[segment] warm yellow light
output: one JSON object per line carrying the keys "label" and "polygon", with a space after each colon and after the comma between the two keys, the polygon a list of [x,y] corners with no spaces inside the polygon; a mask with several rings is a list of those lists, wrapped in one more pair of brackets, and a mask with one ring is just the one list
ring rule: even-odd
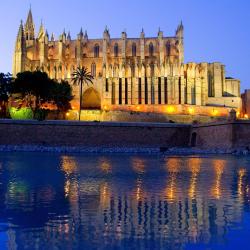
{"label": "warm yellow light", "polygon": [[190,107],[188,110],[189,114],[192,114],[190,115],[194,114],[194,108]]}
{"label": "warm yellow light", "polygon": [[238,111],[236,114],[237,118],[238,117],[240,116],[240,112]]}
{"label": "warm yellow light", "polygon": [[212,115],[214,116],[218,115],[218,110],[214,109],[213,108]]}
{"label": "warm yellow light", "polygon": [[167,113],[174,113],[175,109],[173,106],[168,106],[167,109]]}
{"label": "warm yellow light", "polygon": [[136,110],[140,110],[140,107],[138,106],[136,106]]}
{"label": "warm yellow light", "polygon": [[72,106],[73,111],[75,108],[75,106]]}
{"label": "warm yellow light", "polygon": [[105,111],[109,108],[105,105],[104,108]]}
{"label": "warm yellow light", "polygon": [[66,114],[67,118],[69,116],[69,112],[67,112]]}
{"label": "warm yellow light", "polygon": [[249,118],[247,113],[246,115],[245,113],[244,118],[247,119]]}

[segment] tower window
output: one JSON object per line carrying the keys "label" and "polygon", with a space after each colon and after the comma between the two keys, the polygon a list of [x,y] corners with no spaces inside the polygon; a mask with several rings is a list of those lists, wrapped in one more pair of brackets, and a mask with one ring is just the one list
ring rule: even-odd
{"label": "tower window", "polygon": [[119,48],[117,42],[114,46],[114,56],[117,57],[118,57],[119,52]]}
{"label": "tower window", "polygon": [[91,68],[91,75],[94,77],[96,77],[96,64],[94,63],[92,63]]}
{"label": "tower window", "polygon": [[153,43],[150,43],[149,46],[149,56],[151,56],[151,58],[154,54],[154,47]]}
{"label": "tower window", "polygon": [[132,56],[135,57],[136,55],[136,44],[134,42],[132,45]]}
{"label": "tower window", "polygon": [[94,57],[98,58],[99,56],[99,46],[97,43],[94,47]]}

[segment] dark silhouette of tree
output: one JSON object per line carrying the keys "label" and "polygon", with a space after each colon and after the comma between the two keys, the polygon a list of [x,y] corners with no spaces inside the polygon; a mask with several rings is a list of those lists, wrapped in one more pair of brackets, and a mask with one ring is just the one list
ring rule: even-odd
{"label": "dark silhouette of tree", "polygon": [[[73,98],[72,93],[72,89],[68,82],[64,81],[60,83],[55,80],[50,79],[45,72],[37,71],[32,72],[27,71],[26,72],[18,73],[16,79],[14,79],[12,93],[21,95],[20,107],[24,105],[30,107],[33,111],[35,117],[39,117],[41,113],[43,104],[48,103],[55,104],[59,110],[64,112],[71,108],[70,102]],[[35,115],[38,114],[38,116]]]}
{"label": "dark silhouette of tree", "polygon": [[80,91],[79,95],[80,95],[79,116],[79,122],[80,120],[81,115],[82,99],[82,89],[84,84],[85,84],[89,85],[87,84],[92,83],[93,85],[93,77],[86,67],[79,67],[73,72],[72,76],[73,84],[75,85],[79,85],[80,87]]}
{"label": "dark silhouette of tree", "polygon": [[72,90],[71,86],[70,85],[67,81],[63,81],[60,83],[54,81],[53,87],[51,88],[50,95],[52,101],[53,99],[53,102],[57,107],[59,111],[61,111],[65,112],[70,109],[71,109],[70,101],[73,99]]}
{"label": "dark silhouette of tree", "polygon": [[4,74],[5,73],[0,73],[0,116],[2,117],[6,117],[6,113],[9,96],[10,96],[12,88],[12,78],[10,73]]}

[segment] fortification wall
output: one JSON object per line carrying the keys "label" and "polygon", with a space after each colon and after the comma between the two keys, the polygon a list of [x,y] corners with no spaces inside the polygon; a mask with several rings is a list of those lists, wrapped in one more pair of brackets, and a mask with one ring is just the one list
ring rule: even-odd
{"label": "fortification wall", "polygon": [[133,123],[106,123],[58,121],[46,121],[42,122],[34,121],[24,121],[2,120],[0,123],[0,145],[31,145],[52,146],[87,147],[147,147],[151,148],[158,147],[187,147],[190,139],[191,126],[188,125],[166,124]]}

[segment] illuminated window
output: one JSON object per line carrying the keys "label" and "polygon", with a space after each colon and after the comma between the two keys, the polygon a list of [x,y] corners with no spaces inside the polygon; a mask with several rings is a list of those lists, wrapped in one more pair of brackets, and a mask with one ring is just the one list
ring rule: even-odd
{"label": "illuminated window", "polygon": [[99,57],[99,46],[97,43],[94,48],[94,57],[97,57],[95,58]]}
{"label": "illuminated window", "polygon": [[154,47],[152,43],[150,43],[149,46],[149,56],[153,56],[154,54]]}
{"label": "illuminated window", "polygon": [[91,68],[91,75],[94,77],[96,77],[96,64],[94,63],[92,63]]}
{"label": "illuminated window", "polygon": [[134,42],[132,45],[132,56],[135,57],[136,55],[136,44]]}
{"label": "illuminated window", "polygon": [[119,48],[117,42],[114,47],[114,56],[117,57],[118,57],[119,52]]}

